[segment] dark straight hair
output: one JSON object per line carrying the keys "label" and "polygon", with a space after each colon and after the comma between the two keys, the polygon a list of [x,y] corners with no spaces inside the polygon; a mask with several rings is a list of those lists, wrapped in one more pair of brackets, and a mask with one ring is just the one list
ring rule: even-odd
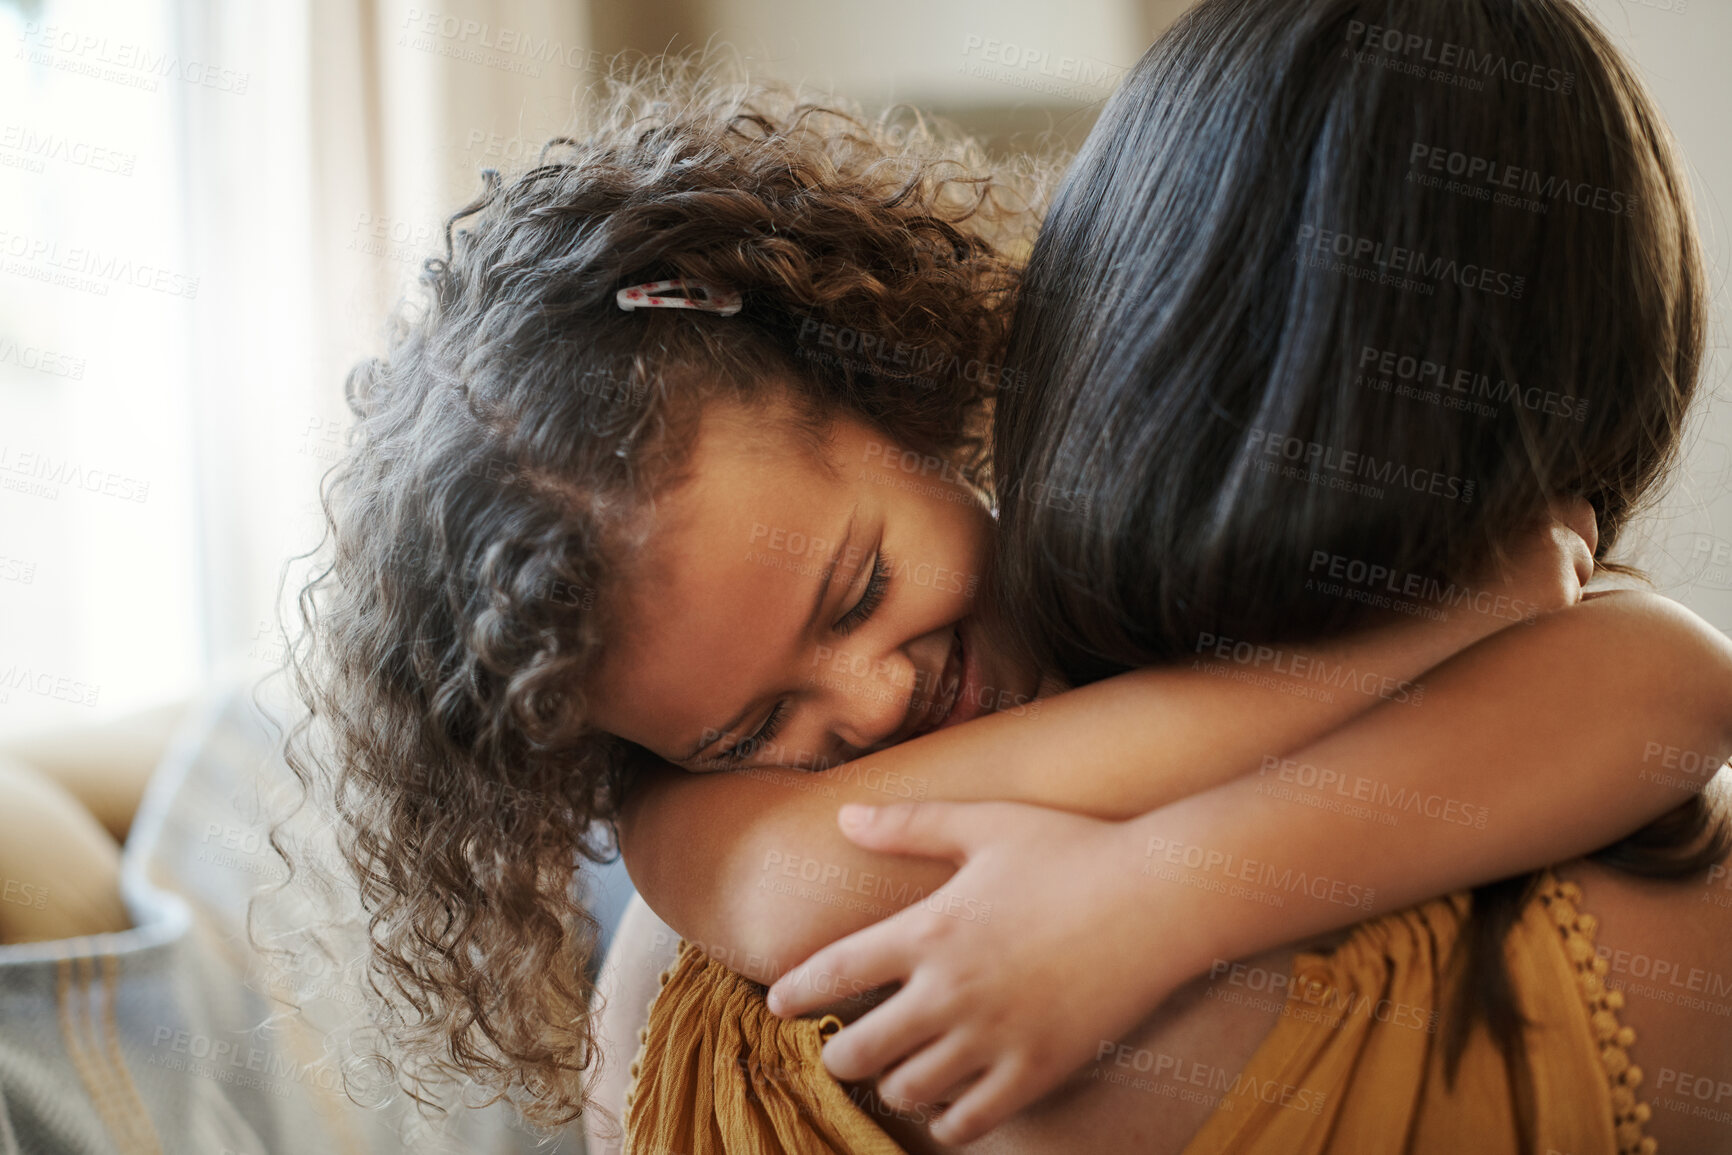
{"label": "dark straight hair", "polygon": [[[1319,555],[1457,583],[1475,579],[1555,496],[1585,496],[1598,515],[1602,558],[1674,461],[1704,352],[1704,279],[1685,178],[1658,110],[1608,39],[1571,0],[1203,0],[1152,47],[1113,97],[1059,191],[1030,259],[1007,362],[1026,388],[999,398],[994,447],[1002,518],[998,577],[1035,653],[1075,683],[1192,654],[1204,633],[1254,642],[1314,640],[1364,623],[1362,602],[1306,591]],[[1524,1081],[1520,1018],[1502,961],[1502,943],[1529,892],[1532,876],[1479,889],[1462,948],[1461,1002],[1445,1036],[1451,1078],[1479,1013]],[[1662,876],[1694,872],[1726,853],[1725,828],[1700,798],[1596,857],[1627,870]]]}
{"label": "dark straight hair", "polygon": [[[1601,31],[1569,0],[1204,0],[1152,47],[1111,100],[1059,192],[1030,260],[1009,361],[1029,387],[1001,399],[995,428],[1006,586],[1031,615],[1036,650],[1075,681],[1191,653],[1201,632],[1247,640],[1296,640],[1332,634],[1362,617],[1358,603],[1303,593],[1319,552],[1441,578],[1474,577],[1553,494],[1586,496],[1599,516],[1602,557],[1673,459],[1704,351],[1704,280],[1685,180],[1659,113]],[[1322,480],[1296,481],[1272,466],[1297,468]]]}

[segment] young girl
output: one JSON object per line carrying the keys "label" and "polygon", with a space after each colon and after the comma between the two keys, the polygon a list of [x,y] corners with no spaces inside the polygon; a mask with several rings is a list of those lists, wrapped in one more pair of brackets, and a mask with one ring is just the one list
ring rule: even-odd
{"label": "young girl", "polygon": [[[1080,808],[1110,809],[1113,786],[1164,777],[1180,794],[1260,756],[1300,748],[1379,700],[1439,728],[1447,721],[1417,678],[1436,661],[1531,609],[1570,603],[1571,552],[1555,542],[1525,567],[1475,576],[1497,610],[1288,650],[1283,674],[1239,681],[1183,671],[1139,671],[1035,703],[1039,672],[998,630],[989,602],[990,516],[972,494],[984,399],[1007,376],[995,368],[1011,266],[990,241],[1006,191],[835,116],[758,101],[651,106],[626,96],[609,123],[512,182],[494,181],[426,274],[427,303],[351,381],[357,435],[329,493],[335,541],[331,570],[307,592],[311,651],[297,657],[308,698],[333,747],[296,755],[309,784],[328,791],[345,824],[349,859],[371,913],[373,980],[402,1080],[421,1091],[458,1072],[517,1099],[535,1119],[567,1119],[584,1101],[580,1075],[593,1057],[585,1003],[591,934],[571,881],[575,857],[605,850],[593,820],[615,814],[647,751],[692,770],[755,765],[748,774],[707,775],[716,787],[794,800],[813,781],[873,792],[967,768],[981,775],[976,794],[1054,801],[1054,755],[1106,771]],[[1451,848],[1475,864],[1364,867],[1364,884],[1419,896],[1597,845],[1671,806],[1677,797],[1617,773],[1610,717],[1572,773],[1571,821],[1528,824],[1542,786],[1474,768],[1448,787],[1511,816],[1480,845]],[[1522,690],[1538,654],[1628,630],[1585,608],[1508,636],[1472,672],[1493,702]],[[1685,621],[1654,611],[1632,671],[1649,674],[1703,650]],[[1694,695],[1659,708],[1667,685],[1656,679],[1642,731],[1700,744],[1707,707]],[[1291,671],[1299,660],[1328,679],[1329,695]],[[827,767],[817,776],[763,768],[772,763]],[[999,717],[956,726],[991,705]]]}

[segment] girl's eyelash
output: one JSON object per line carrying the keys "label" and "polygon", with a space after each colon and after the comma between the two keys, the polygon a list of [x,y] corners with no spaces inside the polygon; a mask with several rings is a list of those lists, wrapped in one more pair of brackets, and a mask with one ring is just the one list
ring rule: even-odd
{"label": "girl's eyelash", "polygon": [[835,626],[836,631],[844,636],[868,620],[881,603],[885,594],[892,569],[890,560],[880,551],[875,557],[871,576],[859,601]]}
{"label": "girl's eyelash", "polygon": [[[859,601],[836,625],[837,632],[845,635],[865,622],[880,605],[885,595],[893,567],[889,559],[880,551],[875,557],[871,575]],[[786,717],[787,699],[778,701],[763,723],[753,735],[740,741],[719,756],[723,761],[733,762],[743,760],[773,741]]]}
{"label": "girl's eyelash", "polygon": [[754,753],[763,746],[773,741],[783,722],[786,712],[787,699],[783,699],[778,701],[763,723],[753,735],[737,743],[723,754],[722,758],[727,761],[740,761]]}

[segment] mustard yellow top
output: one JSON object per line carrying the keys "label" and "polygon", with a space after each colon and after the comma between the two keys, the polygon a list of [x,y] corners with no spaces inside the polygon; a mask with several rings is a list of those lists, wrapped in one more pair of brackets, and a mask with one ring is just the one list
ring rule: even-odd
{"label": "mustard yellow top", "polygon": [[[1512,988],[1530,1027],[1525,1034],[1531,1083],[1529,1143],[1517,1128],[1518,1083],[1483,1027],[1473,1032],[1452,1089],[1444,1078],[1441,1031],[1415,1029],[1414,1021],[1446,1008],[1448,963],[1471,905],[1469,895],[1457,894],[1362,923],[1333,951],[1296,956],[1283,1015],[1185,1151],[1185,1155],[1460,1155],[1516,1155],[1553,1150],[1579,1155],[1652,1155],[1657,1145],[1641,1133],[1650,1109],[1635,1099],[1642,1075],[1626,1055],[1635,1035],[1616,1021],[1623,995],[1604,986],[1605,962],[1594,955],[1594,916],[1579,912],[1580,889],[1546,874],[1505,944]],[[643,1037],[627,1108],[627,1154],[752,1155],[773,1152],[895,1154],[903,1151],[823,1068],[819,1050],[837,1021],[783,1021],[768,1013],[761,988],[683,943],[678,960],[664,976]]]}

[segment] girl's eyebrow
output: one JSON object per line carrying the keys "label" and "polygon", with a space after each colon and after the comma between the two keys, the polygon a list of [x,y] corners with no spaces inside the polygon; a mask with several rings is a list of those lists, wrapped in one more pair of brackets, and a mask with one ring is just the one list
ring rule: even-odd
{"label": "girl's eyebrow", "polygon": [[[820,616],[853,533],[858,507],[857,501],[851,509],[842,532],[835,538],[836,548],[823,573],[808,617],[802,627],[800,636],[809,635],[814,624]],[[681,761],[693,761],[717,741],[736,730],[750,713],[756,700],[748,702],[726,726],[718,730],[706,730],[694,747]]]}

